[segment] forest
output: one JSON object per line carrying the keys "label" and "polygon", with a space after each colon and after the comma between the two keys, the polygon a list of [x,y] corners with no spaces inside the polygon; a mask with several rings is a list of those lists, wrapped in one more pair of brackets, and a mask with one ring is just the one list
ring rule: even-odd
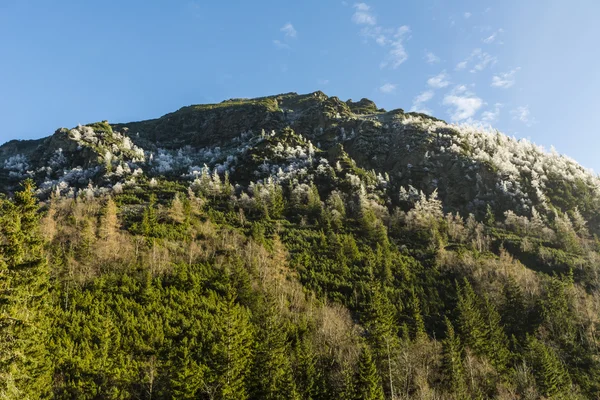
{"label": "forest", "polygon": [[268,180],[241,190],[230,183],[227,175],[204,173],[191,185],[163,179],[140,180],[137,185],[101,194],[82,190],[72,197],[56,194],[38,201],[34,181],[24,180],[14,195],[0,199],[0,398],[12,399],[569,399],[600,397],[600,364],[598,348],[598,240],[577,210],[548,217],[533,210],[530,218],[508,211],[499,215],[490,206],[481,218],[445,212],[436,192],[410,197],[392,209],[370,199],[360,187],[353,186],[354,175],[338,173],[339,191],[324,184],[285,185]]}

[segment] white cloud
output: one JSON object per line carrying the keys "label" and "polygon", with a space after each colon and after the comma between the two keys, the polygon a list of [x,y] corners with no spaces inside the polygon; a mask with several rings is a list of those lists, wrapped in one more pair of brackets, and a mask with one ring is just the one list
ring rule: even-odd
{"label": "white cloud", "polygon": [[530,111],[529,106],[519,106],[511,111],[511,115],[512,115],[514,120],[518,120],[528,126],[532,126],[536,122],[535,118],[532,117]]}
{"label": "white cloud", "polygon": [[410,32],[410,28],[405,25],[400,27],[399,27],[393,35],[393,39],[389,43],[390,49],[386,58],[380,65],[381,68],[391,67],[393,69],[397,68],[408,59],[408,55],[405,49],[404,44],[405,36]]}
{"label": "white cloud", "polygon": [[464,18],[467,19],[469,19],[472,15],[473,14],[469,12],[465,12],[464,14]]}
{"label": "white cloud", "polygon": [[287,44],[278,40],[273,40],[273,44],[274,44],[276,48],[281,49],[291,49],[291,47]]}
{"label": "white cloud", "polygon": [[433,98],[434,96],[434,92],[430,90],[423,92],[422,93],[415,97],[414,102],[419,104],[427,102]]}
{"label": "white cloud", "polygon": [[484,122],[491,123],[497,121],[499,117],[500,113],[500,111],[503,105],[500,103],[496,103],[493,110],[488,110],[482,113],[482,119]]}
{"label": "white cloud", "polygon": [[330,81],[327,79],[321,79],[323,80],[319,80],[318,83],[320,85],[325,85],[329,84]]}
{"label": "white cloud", "polygon": [[379,87],[379,92],[387,94],[394,93],[398,85],[390,83],[387,83]]}
{"label": "white cloud", "polygon": [[423,92],[416,96],[413,100],[413,104],[410,111],[413,112],[418,112],[423,113],[432,114],[431,110],[427,109],[428,108],[423,107],[423,104],[429,101],[434,97],[434,93],[431,89],[427,91]]}
{"label": "white cloud", "polygon": [[438,63],[441,61],[439,57],[437,56],[432,52],[426,52],[425,57],[426,62],[429,64],[433,64]]}
{"label": "white cloud", "polygon": [[375,16],[370,13],[370,6],[364,3],[357,3],[353,6],[356,10],[352,18],[353,22],[359,25],[376,25],[377,21]]}
{"label": "white cloud", "polygon": [[449,106],[448,113],[453,121],[461,121],[471,119],[483,105],[483,100],[472,93],[468,91],[466,87],[463,85],[457,87],[443,98],[443,104]]}
{"label": "white cloud", "polygon": [[465,69],[471,61],[476,63],[470,71],[472,73],[482,71],[489,66],[493,65],[497,62],[497,58],[483,51],[479,48],[476,48],[467,59],[457,64],[456,69],[459,70]]}
{"label": "white cloud", "polygon": [[397,28],[386,28],[376,25],[376,19],[373,15],[369,13],[370,7],[364,3],[358,3],[353,6],[357,10],[352,17],[352,21],[360,25],[366,25],[361,30],[361,35],[366,38],[372,40],[381,47],[388,48],[387,57],[379,64],[382,69],[388,67],[395,69],[397,68],[408,59],[408,55],[405,49],[404,44],[406,37],[410,32],[410,28],[404,25]]}
{"label": "white cloud", "polygon": [[297,32],[293,25],[289,22],[283,26],[280,30],[285,33],[286,38],[287,37],[296,38],[297,36]]}
{"label": "white cloud", "polygon": [[479,50],[480,51],[476,52],[476,57],[477,63],[470,72],[474,73],[475,72],[482,71],[488,67],[489,66],[493,65],[497,62],[497,58],[495,56],[491,56],[490,54],[483,52],[479,49]]}
{"label": "white cloud", "polygon": [[461,70],[466,68],[468,63],[467,61],[463,61],[459,63],[458,63],[456,67],[457,70]]}
{"label": "white cloud", "polygon": [[491,35],[481,41],[486,44],[491,44],[495,42],[501,33],[505,32],[504,31],[503,29],[499,29]]}
{"label": "white cloud", "polygon": [[439,74],[429,79],[428,78],[427,84],[431,87],[435,89],[439,89],[442,88],[447,87],[450,83],[448,79],[449,78],[448,74],[444,71]]}
{"label": "white cloud", "polygon": [[505,73],[501,73],[493,76],[491,86],[506,89],[512,87],[515,83],[515,74],[521,68],[517,68],[513,70]]}

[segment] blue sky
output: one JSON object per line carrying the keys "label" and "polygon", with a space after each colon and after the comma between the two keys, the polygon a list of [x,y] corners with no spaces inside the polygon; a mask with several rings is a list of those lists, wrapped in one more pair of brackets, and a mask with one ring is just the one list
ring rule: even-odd
{"label": "blue sky", "polygon": [[527,139],[570,156],[586,166],[600,172],[599,133],[595,117],[600,104],[600,55],[598,51],[600,3],[596,0],[477,0],[372,1],[358,2],[335,0],[270,1],[106,0],[97,2],[74,0],[0,0],[0,141],[48,136],[57,128],[107,119],[112,122],[124,122],[158,117],[186,105],[219,101],[234,97],[252,97],[293,91],[303,93],[321,90],[344,100],[368,97],[386,109],[424,110],[439,118],[457,122],[487,123],[512,136]]}

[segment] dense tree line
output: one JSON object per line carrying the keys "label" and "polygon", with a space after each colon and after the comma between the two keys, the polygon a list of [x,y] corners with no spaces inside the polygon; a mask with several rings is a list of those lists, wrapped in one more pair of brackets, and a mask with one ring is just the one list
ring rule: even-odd
{"label": "dense tree line", "polygon": [[39,204],[30,180],[12,198],[1,198],[0,322],[0,397],[10,399],[366,399],[580,399],[600,396],[600,362],[598,351],[597,242],[585,229],[585,222],[558,210],[554,220],[508,214],[502,219],[492,213],[481,219],[445,213],[435,195],[423,195],[392,210],[357,191],[328,190],[314,184],[282,185],[270,181],[254,185],[248,193],[234,189],[224,176],[207,176],[192,189],[167,181],[148,183],[143,190],[129,190],[109,196],[53,197]]}

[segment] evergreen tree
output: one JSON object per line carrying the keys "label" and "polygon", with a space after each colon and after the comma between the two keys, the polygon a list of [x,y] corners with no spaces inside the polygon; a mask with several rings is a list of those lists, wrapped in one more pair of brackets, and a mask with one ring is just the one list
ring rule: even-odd
{"label": "evergreen tree", "polygon": [[363,348],[359,358],[354,383],[355,395],[354,400],[384,400],[384,394],[379,374],[377,373],[377,369],[373,361],[370,350],[367,346],[363,346]]}
{"label": "evergreen tree", "polygon": [[458,299],[458,311],[459,315],[458,319],[460,332],[463,339],[464,345],[469,347],[479,354],[485,354],[487,335],[487,328],[485,320],[481,312],[479,303],[479,299],[468,280],[465,278],[463,287],[457,285]]}
{"label": "evergreen tree", "polygon": [[484,309],[486,322],[487,324],[485,353],[492,364],[498,371],[503,371],[507,366],[510,360],[511,356],[508,346],[508,339],[501,323],[501,319],[496,307],[492,304],[487,296],[484,296]]}
{"label": "evergreen tree", "polygon": [[155,237],[157,233],[158,221],[158,217],[155,209],[156,201],[156,196],[153,192],[150,196],[148,205],[144,210],[141,227],[143,235],[148,238]]}
{"label": "evergreen tree", "polygon": [[291,367],[289,347],[287,341],[285,329],[280,318],[276,313],[275,306],[273,299],[268,299],[258,319],[258,326],[252,374],[252,398],[268,400],[282,399],[287,400],[294,400],[299,399]]}
{"label": "evergreen tree", "polygon": [[503,288],[503,294],[504,298],[501,308],[502,322],[506,328],[507,333],[511,338],[513,335],[518,339],[524,339],[526,330],[527,316],[526,308],[523,293],[520,287],[513,277],[510,277]]}
{"label": "evergreen tree", "polygon": [[409,306],[411,323],[411,334],[412,338],[416,341],[421,340],[427,337],[425,329],[424,321],[422,315],[420,305],[420,301],[413,287],[411,290],[411,297]]}
{"label": "evergreen tree", "polygon": [[215,331],[214,340],[208,353],[210,361],[208,365],[211,369],[211,373],[207,374],[206,381],[210,380],[212,384],[216,389],[218,399],[243,400],[248,397],[246,390],[246,380],[249,370],[251,358],[252,330],[249,313],[245,308],[235,303],[235,299],[230,289],[227,299],[218,299],[212,312],[215,317],[214,325]]}
{"label": "evergreen tree", "polygon": [[0,249],[0,397],[10,399],[33,399],[46,397],[51,387],[50,380],[50,366],[47,349],[50,328],[48,296],[49,279],[47,262],[42,251],[43,243],[39,230],[38,204],[34,194],[34,183],[27,179],[12,201],[2,200],[0,212],[0,231],[2,242]]}
{"label": "evergreen tree", "polygon": [[377,285],[374,282],[370,284],[367,301],[363,318],[367,336],[367,342],[372,350],[373,355],[369,349],[369,357],[374,359],[375,364],[378,368],[382,375],[385,388],[387,393],[391,395],[394,391],[394,372],[396,368],[395,363],[397,352],[400,346],[398,335],[398,331],[395,308],[387,296],[385,287]]}
{"label": "evergreen tree", "polygon": [[320,367],[318,357],[310,342],[305,338],[298,340],[295,350],[296,360],[296,373],[298,385],[298,391],[301,398],[307,400],[311,400],[321,398],[325,395],[324,380],[324,371]]}
{"label": "evergreen tree", "polygon": [[545,396],[553,396],[566,393],[571,388],[571,379],[565,367],[557,356],[555,352],[545,344],[533,336],[528,338],[528,359],[532,366],[536,381],[542,392]]}
{"label": "evergreen tree", "polygon": [[450,387],[454,395],[458,399],[466,398],[466,386],[464,370],[460,340],[458,336],[456,336],[454,328],[450,320],[446,316],[445,320],[446,328],[446,337],[442,342],[442,367],[447,386]]}

